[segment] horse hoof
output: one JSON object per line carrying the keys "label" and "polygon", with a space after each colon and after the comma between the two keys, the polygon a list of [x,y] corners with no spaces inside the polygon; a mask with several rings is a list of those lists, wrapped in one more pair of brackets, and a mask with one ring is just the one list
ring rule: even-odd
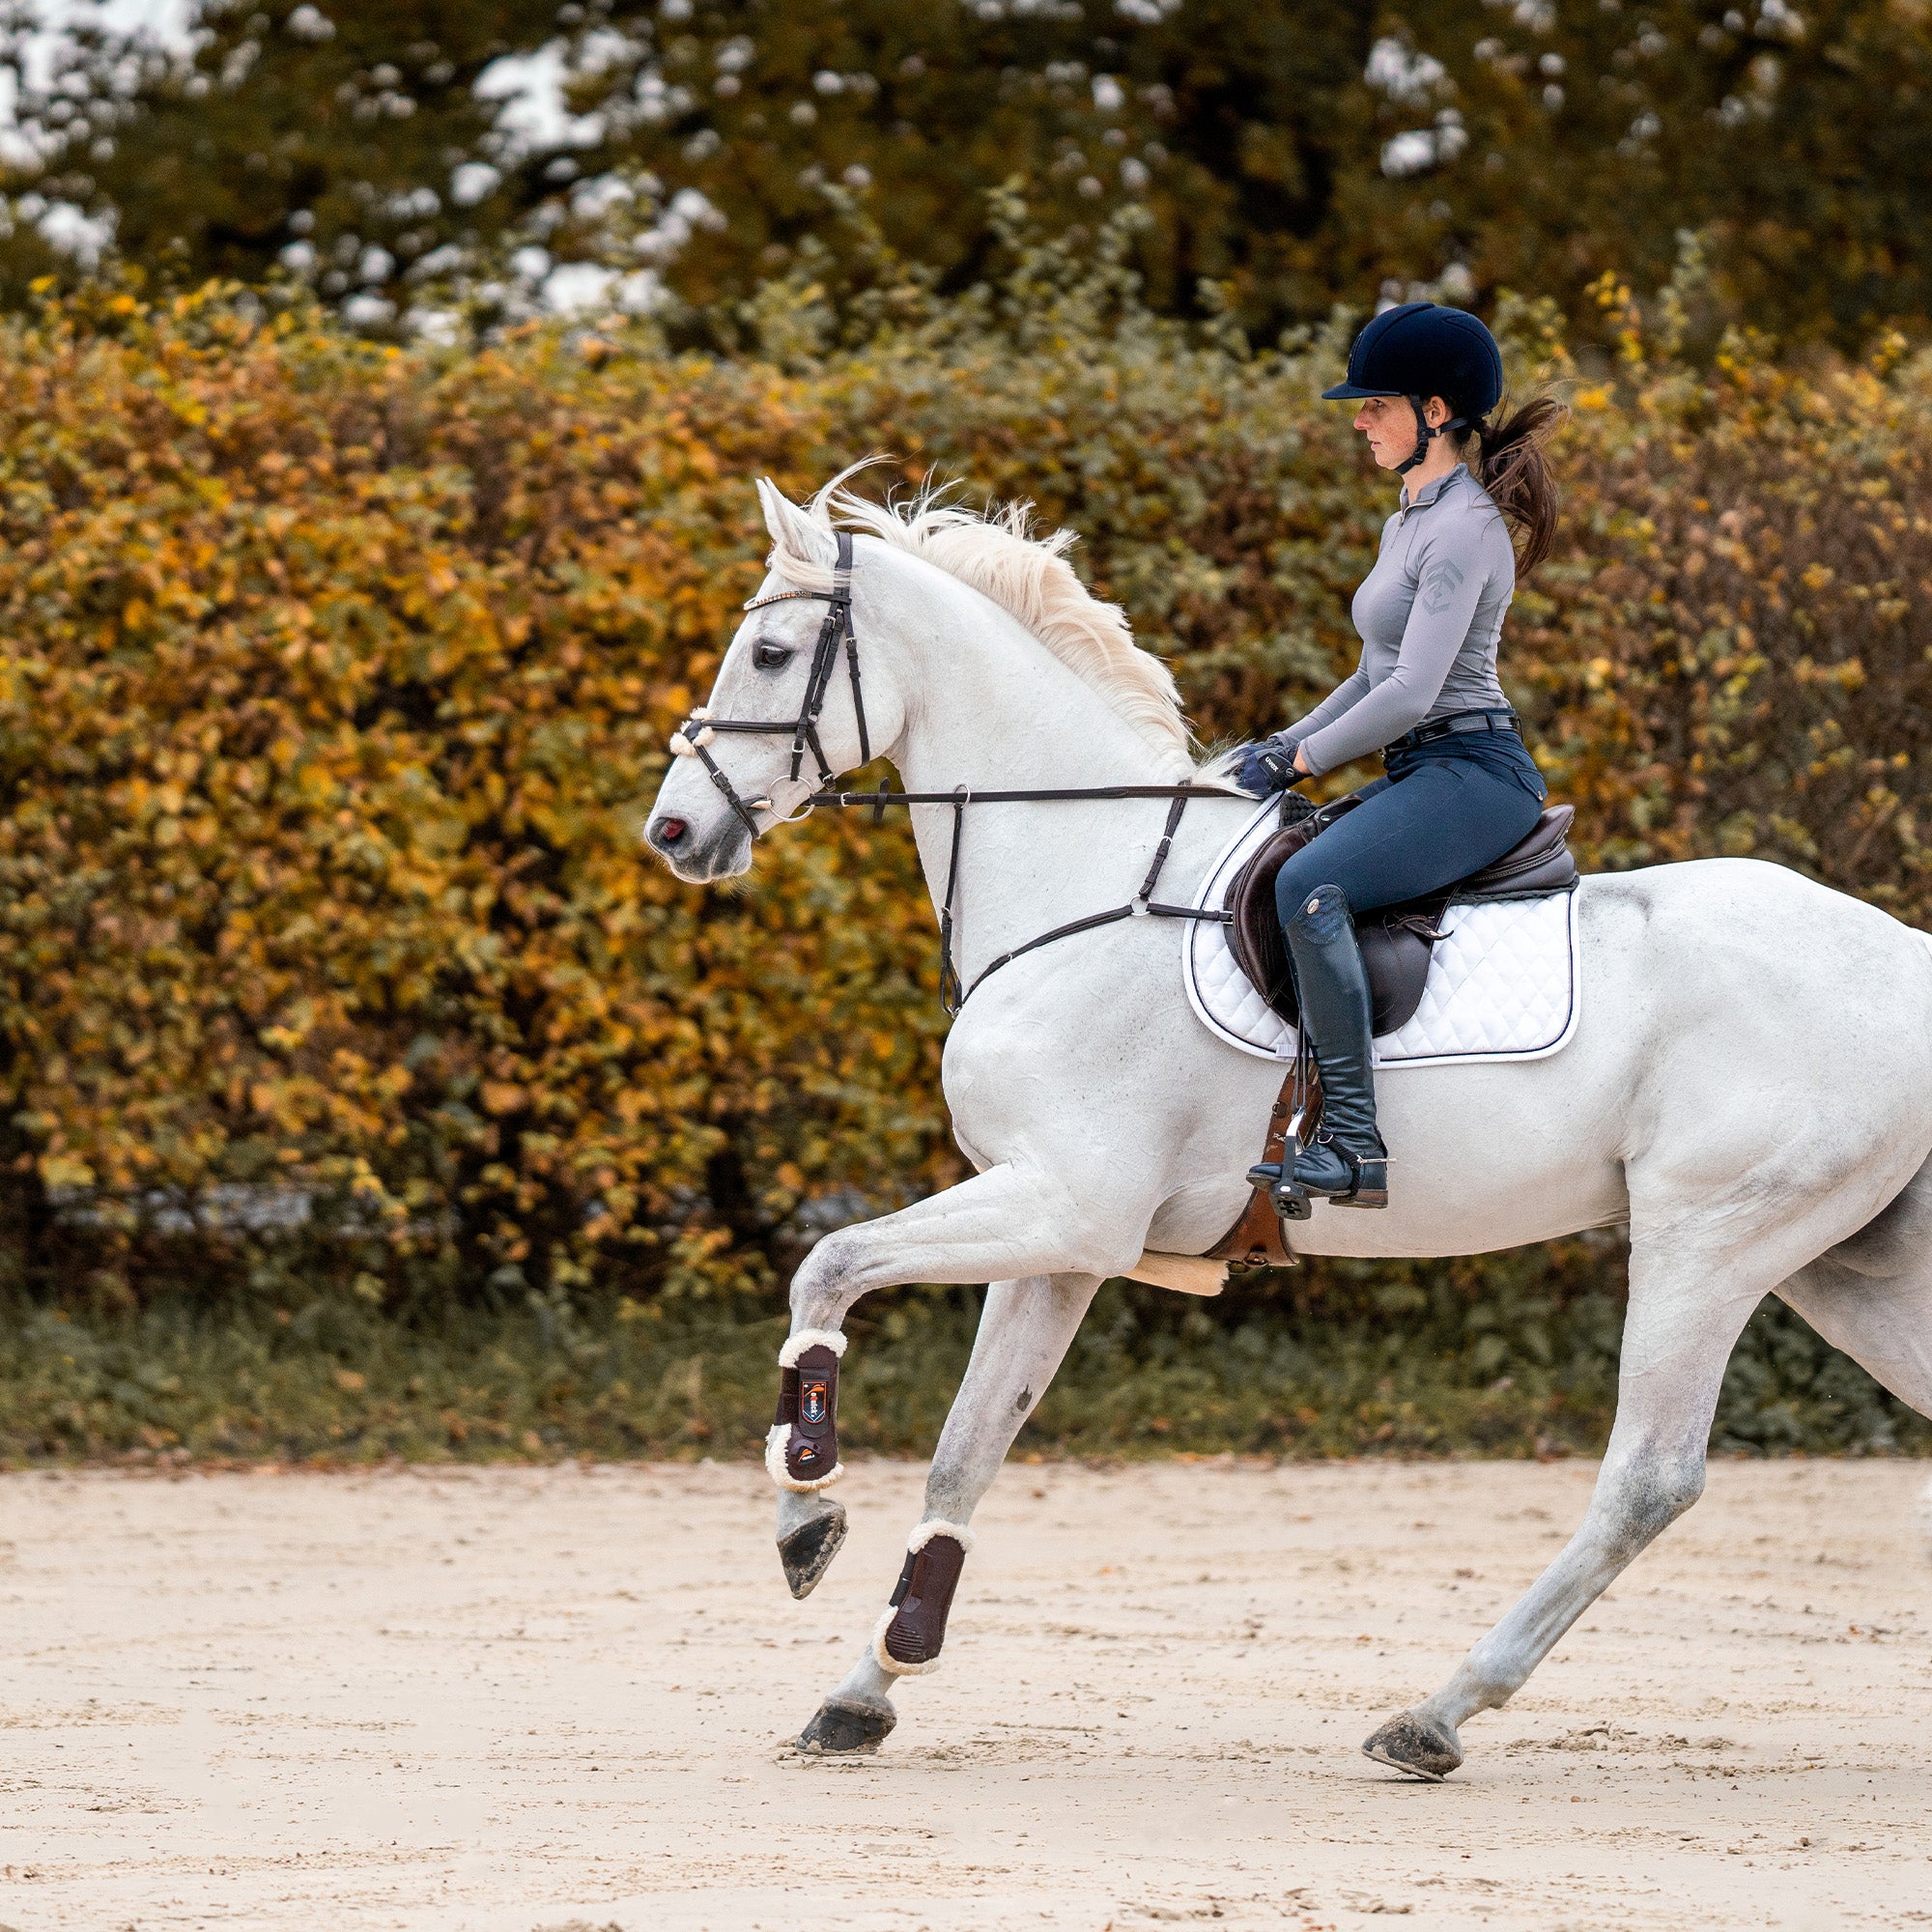
{"label": "horse hoof", "polygon": [[1372,1759],[1427,1781],[1440,1782],[1464,1761],[1456,1733],[1446,1725],[1407,1710],[1380,1726],[1362,1747],[1364,1753]]}
{"label": "horse hoof", "polygon": [[811,1755],[871,1754],[895,1726],[897,1715],[889,1701],[834,1696],[825,1701],[795,1742],[797,1750]]}
{"label": "horse hoof", "polygon": [[847,1532],[847,1515],[840,1504],[830,1501],[826,1509],[779,1540],[778,1548],[787,1583],[793,1599],[801,1600],[809,1595],[824,1576],[841,1547]]}

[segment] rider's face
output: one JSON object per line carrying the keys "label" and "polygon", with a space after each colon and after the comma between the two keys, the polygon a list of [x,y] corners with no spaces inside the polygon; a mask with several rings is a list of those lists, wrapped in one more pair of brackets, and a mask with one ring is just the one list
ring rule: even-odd
{"label": "rider's face", "polygon": [[[1416,437],[1414,414],[1407,398],[1400,396],[1379,396],[1363,399],[1352,425],[1364,434],[1378,466],[1389,470],[1413,453]],[[1450,412],[1441,398],[1432,396],[1424,406],[1425,418],[1434,426],[1448,420]]]}

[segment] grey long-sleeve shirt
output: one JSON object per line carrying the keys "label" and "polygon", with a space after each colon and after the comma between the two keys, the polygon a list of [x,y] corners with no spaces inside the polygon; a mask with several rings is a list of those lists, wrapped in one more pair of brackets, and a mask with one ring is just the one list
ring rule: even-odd
{"label": "grey long-sleeve shirt", "polygon": [[1291,754],[1299,747],[1318,775],[1379,750],[1416,725],[1455,712],[1507,705],[1495,672],[1501,624],[1515,590],[1515,556],[1503,516],[1464,465],[1459,465],[1391,515],[1383,528],[1378,561],[1353,597],[1351,616],[1364,644],[1357,671],[1280,737]]}

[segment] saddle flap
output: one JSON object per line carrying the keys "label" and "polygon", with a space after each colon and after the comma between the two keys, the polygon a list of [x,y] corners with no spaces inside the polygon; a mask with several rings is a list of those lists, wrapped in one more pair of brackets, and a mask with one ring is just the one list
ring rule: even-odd
{"label": "saddle flap", "polygon": [[1274,882],[1282,865],[1344,810],[1360,802],[1352,796],[1281,826],[1262,843],[1231,881],[1224,896],[1223,909],[1232,915],[1228,942],[1242,972],[1275,1012],[1293,1025],[1297,1014],[1286,943],[1275,906]]}
{"label": "saddle flap", "polygon": [[[1416,1013],[1427,979],[1435,926],[1451,900],[1533,896],[1571,890],[1579,875],[1567,844],[1575,808],[1562,805],[1546,809],[1533,831],[1498,860],[1428,896],[1355,917],[1355,926],[1371,989],[1374,1033],[1378,1037],[1397,1031]],[[1227,937],[1238,966],[1272,1009],[1292,1026],[1299,1021],[1287,948],[1275,903],[1275,878],[1286,860],[1363,800],[1351,794],[1270,834],[1231,882],[1223,902],[1232,919]]]}
{"label": "saddle flap", "polygon": [[1371,993],[1373,1034],[1378,1037],[1397,1032],[1413,1016],[1420,1004],[1429,971],[1433,948],[1433,924],[1420,926],[1413,923],[1385,923],[1372,917],[1356,928]]}

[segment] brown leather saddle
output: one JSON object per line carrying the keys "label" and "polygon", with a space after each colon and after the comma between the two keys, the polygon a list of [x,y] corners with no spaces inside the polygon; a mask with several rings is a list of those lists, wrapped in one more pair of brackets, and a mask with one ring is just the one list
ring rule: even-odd
{"label": "brown leather saddle", "polygon": [[[1579,874],[1567,841],[1575,808],[1564,804],[1545,810],[1537,826],[1519,844],[1493,863],[1424,897],[1356,915],[1354,921],[1372,993],[1374,1033],[1379,1037],[1398,1030],[1414,1014],[1421,1000],[1435,942],[1447,935],[1440,924],[1450,903],[1520,899],[1575,890]],[[1291,819],[1286,815],[1306,802],[1291,791],[1284,794],[1284,822],[1258,849],[1230,884],[1223,906],[1233,916],[1228,935],[1238,965],[1275,1012],[1292,1025],[1299,1018],[1286,945],[1275,904],[1275,876],[1286,860],[1363,800],[1355,793]]]}

